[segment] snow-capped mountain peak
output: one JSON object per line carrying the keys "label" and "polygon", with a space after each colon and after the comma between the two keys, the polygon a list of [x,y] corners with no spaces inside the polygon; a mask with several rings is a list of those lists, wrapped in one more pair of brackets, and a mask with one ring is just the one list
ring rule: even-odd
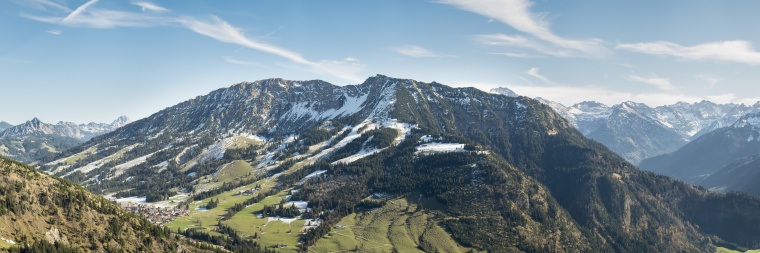
{"label": "snow-capped mountain peak", "polygon": [[743,116],[732,125],[732,127],[737,128],[751,127],[754,128],[760,128],[760,112],[754,112],[756,113],[751,113]]}
{"label": "snow-capped mountain peak", "polygon": [[518,97],[519,95],[513,91],[505,87],[499,87],[497,88],[492,89],[488,92],[495,94],[499,94],[504,95],[510,97]]}
{"label": "snow-capped mountain peak", "polygon": [[120,116],[110,124],[114,129],[121,127],[129,123],[131,123],[131,119],[128,117],[123,115],[121,116]]}

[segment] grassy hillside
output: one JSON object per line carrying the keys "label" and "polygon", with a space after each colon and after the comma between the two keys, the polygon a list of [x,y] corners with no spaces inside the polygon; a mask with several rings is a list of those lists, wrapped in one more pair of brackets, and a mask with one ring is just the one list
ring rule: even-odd
{"label": "grassy hillside", "polygon": [[163,229],[151,224],[146,220],[125,212],[115,204],[99,196],[95,195],[68,181],[48,176],[28,166],[0,157],[0,239],[0,248],[21,247],[28,244],[34,247],[57,244],[66,249],[84,252],[160,252],[177,251],[179,245],[168,229]]}

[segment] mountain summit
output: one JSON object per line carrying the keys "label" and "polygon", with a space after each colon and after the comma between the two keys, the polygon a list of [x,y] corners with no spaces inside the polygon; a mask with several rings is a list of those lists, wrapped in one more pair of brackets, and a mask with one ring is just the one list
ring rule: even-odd
{"label": "mountain summit", "polygon": [[[496,252],[523,251],[590,252],[715,252],[714,243],[756,246],[760,231],[753,224],[760,222],[760,199],[751,196],[712,193],[678,181],[640,170],[595,141],[587,139],[564,118],[546,105],[534,99],[491,94],[472,88],[460,88],[377,75],[358,85],[336,86],[319,80],[299,81],[272,79],[242,83],[185,101],[39,162],[40,169],[79,182],[92,190],[117,197],[146,196],[147,202],[162,200],[179,193],[192,193],[196,201],[264,178],[277,184],[275,193],[290,189],[291,199],[306,202],[323,222],[301,238],[303,248],[320,246],[327,232],[349,215],[355,219],[372,215],[375,208],[401,203],[376,196],[392,196],[427,207],[406,210],[430,231],[451,231],[439,240],[425,240],[423,229],[405,232],[406,246],[432,251],[458,247]],[[240,216],[252,213],[231,211],[218,223],[231,225]],[[351,250],[370,250],[359,244]],[[615,110],[628,110],[622,105]]]}

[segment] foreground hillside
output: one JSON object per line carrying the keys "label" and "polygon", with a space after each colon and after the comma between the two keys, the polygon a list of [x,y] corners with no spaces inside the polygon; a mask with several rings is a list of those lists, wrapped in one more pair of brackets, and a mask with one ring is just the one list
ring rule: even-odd
{"label": "foreground hillside", "polygon": [[58,156],[41,160],[41,169],[81,182],[88,188],[104,194],[116,193],[116,197],[145,196],[149,203],[188,193],[190,215],[167,225],[192,238],[200,237],[194,233],[246,238],[287,251],[314,249],[329,251],[349,250],[387,252],[401,248],[431,251],[449,249],[500,252],[714,252],[716,244],[735,248],[757,246],[760,233],[760,199],[743,194],[716,194],[651,172],[642,172],[599,143],[586,138],[554,110],[535,100],[486,93],[473,88],[453,88],[440,84],[393,78],[377,75],[358,85],[340,87],[320,81],[292,81],[273,79],[240,84],[189,100],[92,140]]}
{"label": "foreground hillside", "polygon": [[23,164],[0,158],[0,229],[0,249],[14,247],[12,251],[21,249],[38,252],[46,248],[57,248],[59,252],[163,252],[178,251],[179,245],[169,231],[150,224],[145,220],[128,213],[115,204],[99,196],[90,193],[81,187],[70,182],[49,176]]}

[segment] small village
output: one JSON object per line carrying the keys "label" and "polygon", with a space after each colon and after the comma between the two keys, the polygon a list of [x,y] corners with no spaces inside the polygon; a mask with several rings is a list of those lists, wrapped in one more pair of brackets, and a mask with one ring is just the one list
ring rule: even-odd
{"label": "small village", "polygon": [[155,225],[163,226],[165,224],[175,219],[176,217],[189,215],[188,209],[184,208],[185,205],[179,204],[175,206],[164,207],[143,203],[139,203],[128,202],[124,203],[120,203],[123,208],[128,211],[138,215],[145,218]]}

